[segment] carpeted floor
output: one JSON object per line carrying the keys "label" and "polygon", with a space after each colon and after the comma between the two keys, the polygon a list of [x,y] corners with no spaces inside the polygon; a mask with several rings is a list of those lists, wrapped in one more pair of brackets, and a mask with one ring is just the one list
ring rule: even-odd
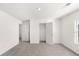
{"label": "carpeted floor", "polygon": [[76,56],[76,54],[71,51],[63,46],[59,44],[49,45],[44,43],[36,44],[30,44],[25,42],[21,42],[21,43],[13,48],[2,55],[3,56]]}

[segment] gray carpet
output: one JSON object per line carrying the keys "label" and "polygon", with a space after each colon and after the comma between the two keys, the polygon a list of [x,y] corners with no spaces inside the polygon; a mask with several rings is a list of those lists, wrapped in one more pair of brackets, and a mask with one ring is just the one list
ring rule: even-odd
{"label": "gray carpet", "polygon": [[2,55],[3,56],[76,56],[76,54],[71,51],[63,46],[59,44],[49,45],[44,43],[36,44],[30,44],[25,42],[21,42],[21,43],[13,48]]}

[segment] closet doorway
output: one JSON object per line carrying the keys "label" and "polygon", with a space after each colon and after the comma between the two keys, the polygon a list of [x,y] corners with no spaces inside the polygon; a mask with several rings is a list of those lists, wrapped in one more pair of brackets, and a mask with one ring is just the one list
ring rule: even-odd
{"label": "closet doorway", "polygon": [[24,42],[22,41],[26,42],[30,42],[30,20],[25,20],[27,21],[23,21],[22,25],[21,23],[19,27],[20,28],[19,33],[20,31],[20,36],[19,34],[20,38],[20,41]]}
{"label": "closet doorway", "polygon": [[40,42],[50,44],[54,43],[53,42],[53,32],[51,31],[53,31],[52,27],[53,29],[52,25],[54,24],[50,23],[40,23]]}
{"label": "closet doorway", "polygon": [[40,23],[40,42],[42,43],[46,43],[46,23]]}

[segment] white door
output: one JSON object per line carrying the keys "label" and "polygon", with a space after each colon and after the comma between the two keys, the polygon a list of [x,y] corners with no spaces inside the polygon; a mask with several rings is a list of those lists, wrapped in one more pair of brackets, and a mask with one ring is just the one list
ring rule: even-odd
{"label": "white door", "polygon": [[40,41],[46,41],[46,24],[44,23],[40,23]]}
{"label": "white door", "polygon": [[53,35],[52,28],[52,23],[47,23],[46,26],[46,43],[51,44],[53,43],[53,36],[52,33]]}
{"label": "white door", "polygon": [[28,19],[26,22],[25,20],[21,26],[21,40],[24,41],[30,41],[30,21]]}

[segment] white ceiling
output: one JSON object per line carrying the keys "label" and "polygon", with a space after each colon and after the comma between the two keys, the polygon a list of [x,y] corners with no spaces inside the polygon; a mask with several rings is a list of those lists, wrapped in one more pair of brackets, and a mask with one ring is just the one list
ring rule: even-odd
{"label": "white ceiling", "polygon": [[[56,14],[58,10],[63,10],[61,9],[66,7],[65,4],[67,3],[0,3],[0,9],[6,12],[15,17],[16,17],[21,20],[24,20],[32,18],[33,19],[44,19],[53,18],[58,14]],[[40,11],[38,11],[38,8],[40,8]]]}
{"label": "white ceiling", "polygon": [[[0,3],[0,9],[5,11],[6,12],[7,12],[12,15],[22,20],[24,20],[28,18],[39,19],[46,19],[50,17],[54,17],[55,14],[58,8],[63,6],[65,4],[57,3]],[[39,12],[37,8],[40,8],[40,10]]]}

